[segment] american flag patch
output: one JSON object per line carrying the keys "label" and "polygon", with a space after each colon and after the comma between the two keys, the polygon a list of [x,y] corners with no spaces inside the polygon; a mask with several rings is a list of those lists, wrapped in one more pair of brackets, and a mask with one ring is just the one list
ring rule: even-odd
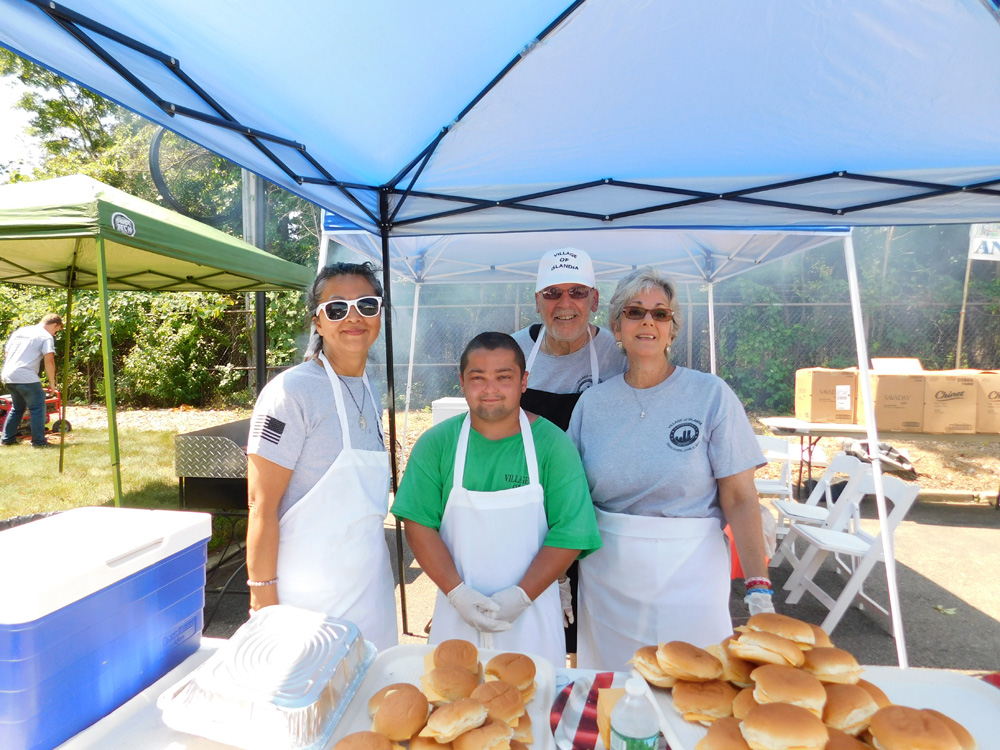
{"label": "american flag patch", "polygon": [[273,417],[266,415],[260,415],[254,419],[251,430],[251,434],[255,437],[265,440],[277,445],[287,424]]}

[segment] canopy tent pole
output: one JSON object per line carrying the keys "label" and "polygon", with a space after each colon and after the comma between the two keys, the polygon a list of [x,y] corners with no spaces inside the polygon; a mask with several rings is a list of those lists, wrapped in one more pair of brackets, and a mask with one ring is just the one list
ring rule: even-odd
{"label": "canopy tent pole", "polygon": [[[265,251],[265,207],[266,203],[263,179],[248,170],[242,169],[243,237],[247,243]],[[266,293],[258,290],[254,295],[254,323],[253,348],[255,356],[254,378],[256,383],[256,392],[259,397],[267,381],[266,358],[267,354],[266,301]]]}
{"label": "canopy tent pole", "polygon": [[102,350],[104,362],[104,383],[109,432],[109,444],[114,490],[114,507],[122,507],[122,489],[119,444],[116,417],[116,407],[109,314],[107,268],[104,237],[99,235],[96,242],[97,278],[99,289],[102,337]]}
{"label": "canopy tent pole", "polygon": [[77,258],[82,240],[78,238],[75,243],[72,261],[67,280],[67,292],[66,315],[64,323],[64,359],[61,383],[60,414],[60,440],[59,473],[63,473],[64,467],[65,440],[66,424],[66,412],[68,396],[68,386],[70,365],[72,308],[73,296],[73,285],[75,278]]}
{"label": "canopy tent pole", "polygon": [[961,306],[954,366],[956,368],[961,368],[961,356],[963,345],[964,329],[966,314],[968,293],[972,258],[968,256],[963,287],[962,305]]}
{"label": "canopy tent pole", "polygon": [[404,421],[402,435],[402,444],[405,449],[408,432],[408,419],[411,401],[416,334],[417,328],[421,284],[416,282],[415,287],[413,309],[411,327],[410,348],[409,352],[406,391]]}
{"label": "canopy tent pole", "polygon": [[[396,446],[394,368],[392,337],[392,314],[384,316],[385,328],[386,372],[388,408],[388,444],[391,472],[391,482],[390,489],[393,497],[398,487],[398,468]],[[390,250],[389,235],[390,221],[388,188],[379,191],[379,205],[384,304],[391,312],[390,279]],[[402,524],[397,517],[395,521],[397,561],[399,579],[402,628],[403,634],[410,634],[408,623]]]}
{"label": "canopy tent pole", "polygon": [[708,287],[709,325],[710,353],[710,370],[711,374],[716,374],[717,370],[716,363],[716,343],[715,320],[714,295],[714,283],[709,283]]}
{"label": "canopy tent pole", "polygon": [[845,237],[844,248],[858,358],[860,389],[863,402],[869,449],[869,458],[871,462],[886,573],[892,629],[896,645],[898,663],[901,668],[907,668],[908,664],[897,583],[893,535],[889,533],[888,520],[878,445],[878,435],[871,388],[868,354],[860,301],[858,277],[853,245],[853,232]]}

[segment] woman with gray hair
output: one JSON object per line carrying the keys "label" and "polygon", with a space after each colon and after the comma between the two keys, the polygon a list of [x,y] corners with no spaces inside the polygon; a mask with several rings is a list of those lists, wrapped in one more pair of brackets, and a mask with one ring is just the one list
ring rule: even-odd
{"label": "woman with gray hair", "polygon": [[604,547],[580,562],[579,667],[623,671],[637,648],[678,639],[702,646],[718,643],[733,632],[729,611],[730,561],[724,526],[730,524],[749,587],[758,586],[749,602],[753,611],[772,611],[758,499],[753,481],[754,470],[766,463],[742,405],[731,389],[718,377],[671,364],[668,352],[681,327],[675,286],[653,268],[639,268],[620,281],[610,304],[610,327],[630,366],[626,373],[586,390],[575,408],[568,432],[580,451],[597,515]]}

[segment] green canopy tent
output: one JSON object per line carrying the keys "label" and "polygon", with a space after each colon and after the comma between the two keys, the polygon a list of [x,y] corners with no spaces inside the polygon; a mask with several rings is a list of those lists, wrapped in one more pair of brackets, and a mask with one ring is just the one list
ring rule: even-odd
{"label": "green canopy tent", "polygon": [[[108,290],[240,292],[306,288],[314,276],[310,269],[279,259],[236,238],[164,208],[135,197],[81,174],[42,181],[0,185],[0,282],[68,289],[63,377],[63,393],[68,377],[70,343],[69,327],[74,289],[99,290],[105,384],[115,505],[121,505],[121,478],[108,307]],[[62,470],[64,444],[60,447],[60,466]]]}

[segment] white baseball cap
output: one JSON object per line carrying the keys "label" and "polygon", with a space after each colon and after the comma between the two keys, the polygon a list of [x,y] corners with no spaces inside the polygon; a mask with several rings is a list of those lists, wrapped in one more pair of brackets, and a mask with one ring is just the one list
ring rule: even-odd
{"label": "white baseball cap", "polygon": [[564,248],[546,252],[540,260],[536,283],[536,293],[548,287],[560,284],[578,284],[592,288],[596,287],[596,280],[592,260],[586,252],[575,248]]}

